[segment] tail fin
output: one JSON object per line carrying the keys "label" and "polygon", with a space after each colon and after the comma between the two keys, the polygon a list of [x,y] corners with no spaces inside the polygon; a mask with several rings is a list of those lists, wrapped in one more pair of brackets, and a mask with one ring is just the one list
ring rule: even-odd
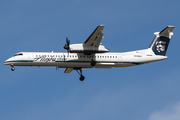
{"label": "tail fin", "polygon": [[154,39],[149,48],[153,50],[151,51],[153,51],[155,55],[161,55],[165,56],[166,54],[167,49],[172,35],[173,35],[173,32],[170,32],[176,27],[174,26],[168,26],[160,32],[155,32],[154,35],[156,35]]}

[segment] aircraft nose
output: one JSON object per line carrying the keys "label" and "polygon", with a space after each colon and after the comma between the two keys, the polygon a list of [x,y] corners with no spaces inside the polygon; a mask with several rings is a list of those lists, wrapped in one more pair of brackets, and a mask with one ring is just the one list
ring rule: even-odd
{"label": "aircraft nose", "polygon": [[8,59],[5,61],[4,60],[4,65],[10,65],[10,58]]}
{"label": "aircraft nose", "polygon": [[8,60],[4,61],[4,65],[8,65],[8,61],[6,61]]}

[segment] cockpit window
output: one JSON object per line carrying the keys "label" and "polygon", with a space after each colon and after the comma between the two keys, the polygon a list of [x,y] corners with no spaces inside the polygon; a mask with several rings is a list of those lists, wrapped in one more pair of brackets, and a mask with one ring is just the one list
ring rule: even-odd
{"label": "cockpit window", "polygon": [[24,54],[22,53],[18,53],[15,55],[13,56],[19,56]]}

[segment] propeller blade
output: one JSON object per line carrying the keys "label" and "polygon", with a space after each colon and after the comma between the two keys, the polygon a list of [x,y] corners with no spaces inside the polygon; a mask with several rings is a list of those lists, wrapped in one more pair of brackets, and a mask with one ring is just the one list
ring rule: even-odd
{"label": "propeller blade", "polygon": [[66,39],[66,43],[64,47],[63,48],[67,50],[69,52],[70,47],[69,49],[70,41],[70,39],[69,41],[67,36]]}
{"label": "propeller blade", "polygon": [[70,39],[69,41],[67,36],[66,39],[66,44],[68,47],[70,43]]}

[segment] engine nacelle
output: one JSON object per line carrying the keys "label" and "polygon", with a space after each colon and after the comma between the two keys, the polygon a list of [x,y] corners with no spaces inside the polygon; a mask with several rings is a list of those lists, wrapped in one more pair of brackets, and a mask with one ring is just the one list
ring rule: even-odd
{"label": "engine nacelle", "polygon": [[93,46],[89,46],[81,44],[71,44],[69,48],[71,49],[69,49],[70,53],[82,53],[89,54],[98,53],[102,53],[109,52],[109,49],[105,48],[105,46],[101,45],[100,44],[98,48]]}

